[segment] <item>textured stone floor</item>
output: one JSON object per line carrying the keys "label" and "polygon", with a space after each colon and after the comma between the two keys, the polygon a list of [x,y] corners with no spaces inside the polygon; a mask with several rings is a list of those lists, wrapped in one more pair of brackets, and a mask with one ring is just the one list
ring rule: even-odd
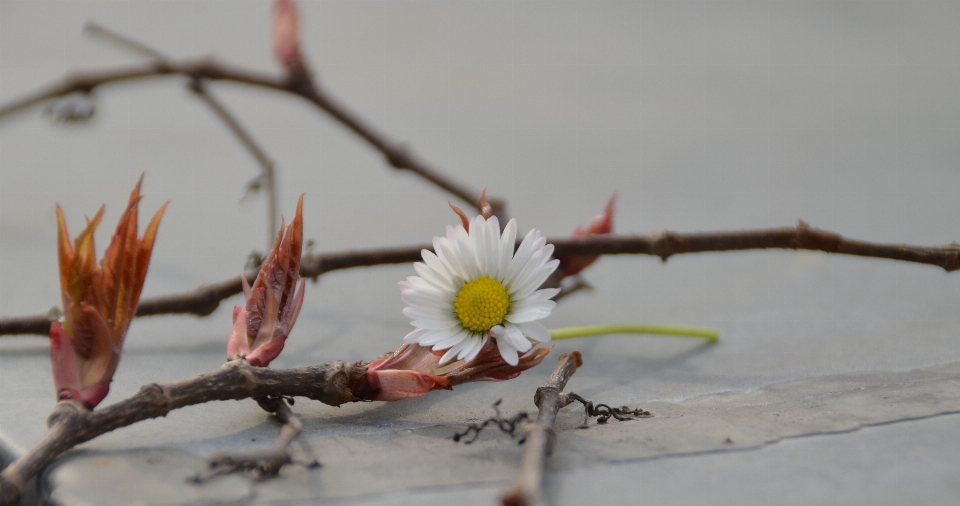
{"label": "textured stone floor", "polygon": [[[560,237],[590,219],[617,190],[619,232],[730,230],[809,224],[863,240],[931,245],[960,241],[960,155],[956,140],[960,124],[960,9],[950,2],[323,2],[303,2],[303,46],[325,87],[375,125],[454,176],[506,199],[520,226]],[[582,428],[583,414],[572,405],[561,411],[546,487],[551,504],[624,501],[642,504],[954,504],[960,492],[960,312],[960,278],[933,267],[805,252],[771,251],[650,258],[604,258],[585,274],[595,290],[570,296],[545,323],[550,327],[612,322],[679,323],[717,328],[722,338],[716,346],[685,339],[622,336],[558,343],[555,353],[579,349],[586,360],[567,388],[595,401],[647,408],[654,418]],[[305,423],[303,459],[319,458],[322,469],[290,468],[276,481],[257,483],[236,475],[197,486],[185,483],[213,453],[271,443],[279,428],[250,400],[189,408],[103,436],[58,461],[43,477],[41,495],[54,504],[491,504],[515,474],[523,447],[493,430],[468,447],[450,442],[451,434],[490,415],[498,398],[504,413],[535,410],[531,397],[556,363],[552,354],[543,365],[510,382],[472,385],[410,401],[332,408],[300,400],[294,407]],[[266,240],[261,197],[240,198],[258,168],[177,78],[98,89],[96,117],[87,126],[56,124],[36,110],[0,121],[0,315],[36,314],[59,303],[53,204],[61,203],[74,230],[105,201],[107,222],[115,221],[135,179],[146,170],[144,213],[172,200],[161,228],[144,296],[184,291],[234,275]],[[318,112],[290,98],[219,82],[213,90],[228,102],[279,166],[281,212],[290,217],[297,195],[306,191],[305,229],[319,251],[426,242],[454,220],[440,191],[386,167],[381,158]],[[0,2],[0,101],[22,95],[74,68],[121,64],[132,58],[80,35],[84,21],[95,20],[178,56],[208,55],[270,71],[269,2]],[[369,359],[396,348],[409,328],[395,283],[414,272],[408,265],[331,273],[308,287],[304,311],[275,368]],[[211,370],[223,362],[234,298],[208,318],[165,316],[135,320],[107,404],[127,397],[145,383],[173,381]],[[6,460],[38,441],[54,402],[47,344],[41,337],[0,337],[0,447]],[[96,237],[103,248],[109,227]]]}

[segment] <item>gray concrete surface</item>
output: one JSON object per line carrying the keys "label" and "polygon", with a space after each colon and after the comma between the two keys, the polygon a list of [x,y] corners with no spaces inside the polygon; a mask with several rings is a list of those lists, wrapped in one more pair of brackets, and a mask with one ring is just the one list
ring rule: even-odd
{"label": "gray concrete surface", "polygon": [[[798,220],[864,240],[936,245],[960,240],[960,143],[960,8],[949,2],[694,2],[306,2],[303,6],[304,47],[325,86],[357,111],[452,175],[507,199],[520,225],[560,236],[593,217],[613,190],[619,191],[618,231],[715,230],[793,225]],[[582,350],[586,362],[568,388],[597,401],[650,408],[656,418],[579,430],[582,414],[565,407],[547,485],[553,504],[622,500],[644,504],[955,504],[960,488],[957,442],[960,378],[960,280],[935,268],[813,253],[749,252],[658,259],[607,257],[586,273],[596,290],[571,297],[545,322],[551,327],[620,321],[680,323],[716,327],[723,337],[716,347],[667,338],[622,336],[558,344],[557,351]],[[147,171],[145,211],[171,198],[144,293],[148,296],[187,290],[237,273],[250,251],[265,244],[262,199],[239,200],[257,168],[177,78],[99,89],[96,118],[84,126],[53,124],[37,110],[0,123],[0,315],[34,314],[58,304],[53,203],[61,203],[74,229],[104,201],[113,221],[140,171]],[[278,429],[251,401],[190,408],[101,437],[61,461],[44,478],[44,493],[58,504],[205,504],[238,500],[259,504],[489,504],[514,474],[523,448],[491,431],[469,447],[445,439],[466,424],[489,416],[491,403],[502,397],[504,411],[533,410],[532,393],[554,366],[549,362],[510,382],[466,387],[410,401],[331,408],[298,401],[308,447],[325,465],[321,470],[289,469],[278,482],[254,483],[235,476],[197,488],[183,483],[212,453],[269,443]],[[297,195],[307,191],[305,227],[320,251],[424,242],[452,220],[443,193],[385,167],[380,157],[314,110],[290,98],[225,84],[215,86],[279,164],[282,212],[290,216]],[[83,22],[91,18],[178,56],[204,54],[271,70],[267,2],[0,2],[0,7],[0,100],[21,95],[76,68],[123,63],[129,58],[80,35]],[[395,286],[413,268],[396,266],[330,274],[311,286],[299,323],[276,367],[368,358],[397,347],[408,327]],[[134,322],[108,403],[130,396],[143,383],[169,381],[208,371],[222,363],[233,300],[209,318],[155,317]],[[35,337],[0,338],[0,439],[7,454],[21,452],[39,438],[54,400],[46,342]]]}

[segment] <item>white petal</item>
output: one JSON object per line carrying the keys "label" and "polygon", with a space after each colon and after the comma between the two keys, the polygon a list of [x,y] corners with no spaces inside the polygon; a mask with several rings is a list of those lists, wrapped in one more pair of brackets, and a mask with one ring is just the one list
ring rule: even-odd
{"label": "white petal", "polygon": [[434,243],[435,251],[439,258],[449,266],[450,270],[463,279],[469,279],[469,273],[461,260],[460,253],[457,246],[454,242],[440,238],[435,238]]}
{"label": "white petal", "polygon": [[499,242],[499,249],[500,263],[498,271],[498,280],[503,282],[508,270],[514,251],[517,231],[515,218],[508,221]]}
{"label": "white petal", "polygon": [[446,331],[457,328],[460,324],[458,321],[450,320],[418,319],[420,320],[412,320],[411,325],[420,328],[422,328],[434,331]]}
{"label": "white petal", "polygon": [[423,329],[418,328],[413,331],[409,333],[403,338],[403,342],[407,344],[412,344],[418,342],[419,338],[426,334],[429,330]]}
{"label": "white petal", "polygon": [[494,216],[490,219],[481,221],[482,225],[481,229],[483,233],[477,238],[481,240],[477,243],[478,258],[482,256],[483,261],[480,265],[484,275],[497,280],[499,268],[499,243],[500,233],[498,221]]}
{"label": "white petal", "polygon": [[475,360],[475,359],[482,349],[484,345],[486,339],[479,336],[475,336],[477,337],[471,338],[472,342],[470,346],[464,349],[461,353],[459,358],[468,362]]}
{"label": "white petal", "polygon": [[[442,294],[436,291],[429,291],[412,289],[401,292],[401,298],[412,306],[425,306],[439,309],[447,307],[443,304],[451,304],[455,300],[455,296],[451,293]],[[427,303],[419,302],[424,300],[431,301]]]}
{"label": "white petal", "polygon": [[434,253],[424,249],[422,256],[426,265],[453,282],[458,278],[457,274],[444,262]]}
{"label": "white petal", "polygon": [[458,253],[458,258],[461,264],[467,280],[472,280],[479,276],[479,268],[476,261],[475,252],[475,240],[469,236],[465,234],[457,238],[456,246]]}
{"label": "white petal", "polygon": [[525,265],[518,271],[516,271],[510,285],[509,291],[514,294],[521,286],[525,286],[538,274],[540,269],[549,258],[545,256],[542,250],[538,250],[533,253]]}
{"label": "white petal", "polygon": [[498,339],[497,346],[501,356],[505,362],[512,366],[516,366],[519,362],[518,352],[513,346],[506,342]]}
{"label": "white petal", "polygon": [[448,237],[454,242],[462,240],[468,236],[468,232],[461,224],[457,224],[453,229],[453,233],[451,237],[448,231]]}
{"label": "white petal", "polygon": [[436,287],[441,290],[453,290],[454,283],[452,278],[433,269],[421,262],[414,263],[414,267],[419,276]]}
{"label": "white petal", "polygon": [[[470,344],[468,339],[465,339],[452,346],[441,358],[438,365],[442,366],[445,365],[454,359],[459,352],[468,345]],[[437,347],[435,347],[435,351],[439,351]]]}
{"label": "white petal", "polygon": [[431,346],[458,333],[452,330],[433,330],[426,333],[418,339],[418,343],[422,346]]}
{"label": "white petal", "polygon": [[533,255],[542,248],[545,243],[546,239],[539,236],[539,231],[533,229],[527,235],[522,242],[509,266],[505,281],[506,284],[515,284],[517,276],[527,265]]}
{"label": "white petal", "polygon": [[407,281],[413,289],[430,294],[445,295],[451,299],[455,293],[455,292],[440,289],[417,276],[409,276]]}
{"label": "white petal", "polygon": [[433,347],[434,351],[438,351],[453,347],[458,347],[458,350],[463,348],[464,344],[469,338],[470,334],[465,330],[460,330],[460,331],[449,337],[436,343]]}
{"label": "white petal", "polygon": [[540,301],[520,307],[516,309],[511,308],[511,313],[505,318],[512,323],[522,323],[529,322],[545,318],[551,314],[552,310],[557,304],[553,301]]}
{"label": "white petal", "polygon": [[408,305],[415,306],[432,306],[452,314],[454,310],[452,302],[449,297],[443,297],[438,294],[429,293],[416,290],[406,290],[401,293],[401,297]]}
{"label": "white petal", "polygon": [[551,258],[554,249],[553,245],[548,244],[539,250],[533,253],[527,263],[516,276],[513,281],[513,286],[526,285],[531,277],[536,276],[540,270],[546,268],[545,266]]}
{"label": "white petal", "polygon": [[470,335],[465,331],[453,336],[461,338],[460,340],[450,343],[450,339],[433,347],[433,351],[441,351],[449,346],[450,348],[440,359],[440,365],[444,365],[452,360],[465,348],[470,345]]}
{"label": "white petal", "polygon": [[499,246],[500,232],[498,220],[492,216],[489,220],[485,220],[485,241],[483,245],[485,255],[487,259],[485,267],[486,275],[494,279],[498,279],[499,273]]}
{"label": "white petal", "polygon": [[496,239],[499,244],[500,236],[500,230],[499,219],[495,216],[491,216],[489,219],[485,220],[489,227],[489,229],[493,231]]}
{"label": "white petal", "polygon": [[560,293],[561,289],[557,288],[546,288],[544,289],[540,289],[535,291],[526,297],[525,296],[524,301],[543,300],[547,300],[551,299],[559,293]]}
{"label": "white petal", "polygon": [[410,319],[435,319],[440,320],[453,319],[454,317],[451,313],[444,311],[439,308],[428,306],[408,306],[401,311]]}
{"label": "white petal", "polygon": [[537,322],[529,322],[527,323],[522,323],[518,324],[518,328],[528,337],[539,342],[546,342],[551,340],[551,335],[548,329],[547,329],[541,324]]}
{"label": "white petal", "polygon": [[512,305],[510,314],[512,314],[534,308],[546,309],[547,311],[551,311],[556,306],[556,302],[551,300],[536,300],[529,297],[518,302],[517,302]]}
{"label": "white petal", "polygon": [[548,277],[552,274],[559,264],[559,260],[553,259],[545,265],[532,277],[522,286],[514,287],[515,291],[511,294],[517,298],[524,298],[528,296],[538,289]]}
{"label": "white petal", "polygon": [[504,326],[506,330],[506,333],[503,339],[507,341],[520,352],[524,352],[530,349],[532,345],[528,339],[523,334],[517,326],[508,322]]}
{"label": "white petal", "polygon": [[473,252],[478,276],[489,275],[488,262],[488,251],[486,246],[487,240],[487,226],[481,215],[471,220],[470,239],[473,244]]}

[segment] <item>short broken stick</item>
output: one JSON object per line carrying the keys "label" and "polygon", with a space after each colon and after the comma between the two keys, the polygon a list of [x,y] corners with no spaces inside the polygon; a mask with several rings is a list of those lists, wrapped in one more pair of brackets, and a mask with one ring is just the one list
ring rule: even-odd
{"label": "short broken stick", "polygon": [[536,391],[534,400],[539,409],[536,421],[528,426],[526,441],[527,447],[521,462],[520,473],[517,483],[506,491],[502,497],[502,505],[507,506],[545,506],[542,486],[546,457],[551,453],[555,438],[553,427],[559,409],[573,401],[561,393],[569,379],[582,363],[582,357],[578,351],[560,355],[558,364],[547,383]]}

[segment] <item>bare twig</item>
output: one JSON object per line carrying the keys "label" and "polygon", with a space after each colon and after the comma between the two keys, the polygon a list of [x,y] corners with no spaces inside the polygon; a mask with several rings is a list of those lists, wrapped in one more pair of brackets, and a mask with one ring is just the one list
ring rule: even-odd
{"label": "bare twig", "polygon": [[[317,366],[287,370],[278,370],[250,366],[243,360],[235,360],[224,365],[221,369],[186,380],[162,385],[152,384],[144,387],[133,397],[102,409],[90,411],[71,401],[61,401],[48,419],[49,431],[34,447],[0,473],[0,506],[12,505],[23,493],[27,482],[54,459],[74,446],[108,432],[140,421],[165,416],[170,410],[212,401],[253,398],[302,396],[334,406],[364,400],[353,394],[363,385],[366,368],[361,364],[350,364],[338,361]],[[282,441],[290,440],[297,435],[289,431]]]}
{"label": "bare twig", "polygon": [[[250,473],[258,480],[264,480],[277,476],[283,467],[294,462],[290,447],[295,439],[302,433],[303,427],[301,421],[291,411],[288,402],[293,405],[293,398],[287,399],[280,397],[267,397],[256,400],[264,410],[274,414],[283,425],[279,436],[275,444],[271,447],[242,453],[234,452],[217,455],[211,459],[209,473],[193,477],[190,481],[199,483],[214,477],[238,471]],[[304,464],[312,468],[322,466],[318,461],[314,460]]]}
{"label": "bare twig", "polygon": [[261,175],[247,189],[265,187],[268,211],[267,248],[276,240],[278,221],[278,209],[279,205],[277,197],[275,166],[264,151],[241,124],[237,118],[208,90],[201,78],[190,81],[189,87],[224,123],[246,149],[257,161],[261,168]]}
{"label": "bare twig", "polygon": [[[203,78],[193,75],[187,87],[202,100],[223,122],[260,166],[261,172],[256,185],[251,185],[259,188],[265,186],[267,194],[268,221],[267,234],[267,248],[274,242],[277,231],[278,217],[278,206],[274,165],[265,152],[238,120],[206,87]],[[131,38],[89,21],[84,28],[86,33],[100,37],[118,46],[161,63],[168,64],[171,59],[159,51]]]}
{"label": "bare twig", "polygon": [[525,452],[521,462],[520,475],[516,484],[506,491],[502,497],[502,503],[506,506],[545,506],[542,487],[544,468],[546,457],[551,453],[555,437],[553,427],[558,410],[574,400],[560,394],[571,376],[582,363],[582,358],[579,352],[575,351],[569,354],[562,354],[559,358],[559,362],[547,383],[536,391],[534,400],[539,409],[536,421],[528,426]]}
{"label": "bare twig", "polygon": [[159,61],[167,61],[168,57],[159,51],[147,45],[98,24],[92,21],[88,21],[83,28],[84,32],[92,36],[98,37],[128,51],[140,56]]}
{"label": "bare twig", "polygon": [[[787,249],[821,251],[830,253],[890,259],[938,266],[949,272],[960,270],[960,245],[954,243],[940,247],[879,244],[846,239],[837,234],[812,228],[801,222],[799,226],[749,231],[685,233],[665,232],[648,235],[608,235],[577,238],[549,239],[555,247],[555,256],[637,254],[657,256],[665,261],[673,255],[693,253],[735,251],[755,249]],[[301,265],[301,276],[314,279],[327,272],[349,268],[420,261],[422,249],[432,250],[432,246],[425,244],[407,247],[347,251],[335,253],[306,255]],[[202,286],[191,292],[141,300],[136,316],[181,313],[203,316],[211,314],[221,301],[243,291],[238,276],[212,284]],[[51,319],[46,315],[31,316],[0,319],[0,335],[19,334],[47,335]],[[256,272],[248,272],[248,281],[253,282]]]}
{"label": "bare twig", "polygon": [[[389,164],[396,169],[408,170],[457,197],[478,210],[480,192],[452,179],[421,160],[406,145],[392,141],[332,97],[315,82],[306,71],[290,73],[280,78],[255,71],[228,66],[211,59],[173,60],[166,59],[143,64],[124,66],[103,70],[78,72],[64,79],[18,99],[13,100],[0,107],[0,117],[27,109],[52,99],[78,92],[87,93],[101,86],[134,80],[174,75],[183,75],[193,79],[224,80],[296,95],[310,102],[362,138],[372,147],[381,152]],[[505,204],[501,199],[487,198],[497,217],[505,218]]]}

